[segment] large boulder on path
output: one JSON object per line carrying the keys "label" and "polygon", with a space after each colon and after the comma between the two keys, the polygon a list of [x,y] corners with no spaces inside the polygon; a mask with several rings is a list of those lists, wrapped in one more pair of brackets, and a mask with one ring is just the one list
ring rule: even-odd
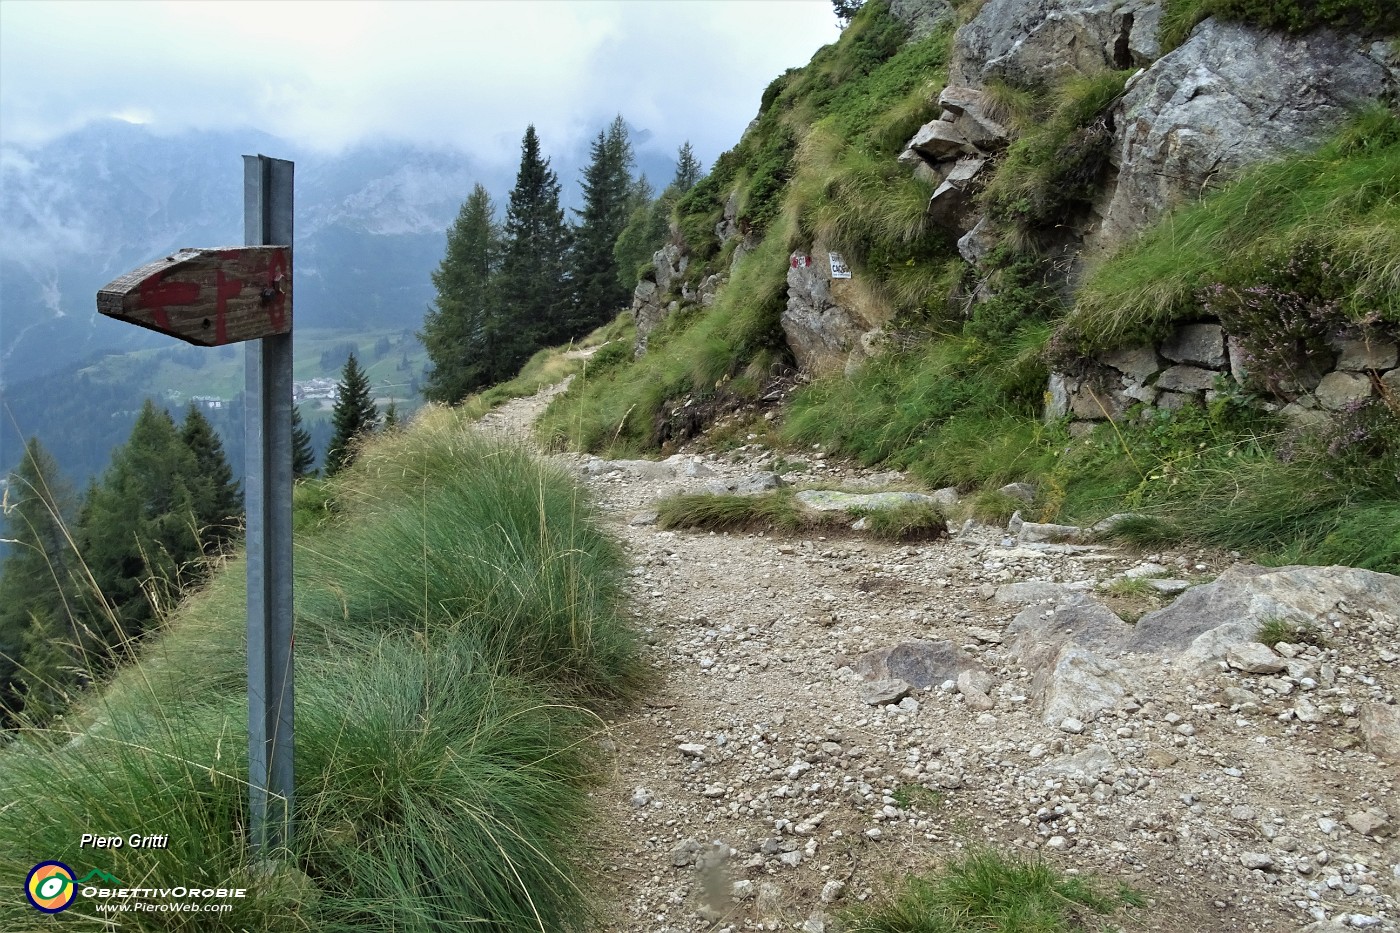
{"label": "large boulder on path", "polygon": [[956,681],[961,673],[968,670],[981,670],[981,666],[972,657],[948,640],[909,640],[893,646],[864,653],[855,659],[853,669],[868,680],[901,680],[916,688],[922,689],[940,684],[946,681]]}
{"label": "large boulder on path", "polygon": [[1065,589],[1064,600],[1048,609],[1044,603],[1030,605],[1018,614],[1007,629],[1011,649],[1020,664],[1028,669],[1042,668],[1066,643],[1074,642],[1088,649],[1116,652],[1134,630],[1114,613],[1089,595]]}
{"label": "large boulder on path", "polygon": [[927,504],[936,507],[939,501],[933,496],[910,492],[883,492],[856,494],[830,490],[803,490],[794,497],[807,508],[817,512],[838,511],[882,511],[909,505]]}
{"label": "large boulder on path", "polygon": [[1232,646],[1254,640],[1262,623],[1275,619],[1303,626],[1326,626],[1328,614],[1342,609],[1351,615],[1374,615],[1400,622],[1400,576],[1340,566],[1326,567],[1296,566],[1273,569],[1244,564],[1227,570],[1211,583],[1189,589],[1169,606],[1141,617],[1122,646],[1128,653],[1165,655],[1187,666],[1199,666],[1224,659]]}

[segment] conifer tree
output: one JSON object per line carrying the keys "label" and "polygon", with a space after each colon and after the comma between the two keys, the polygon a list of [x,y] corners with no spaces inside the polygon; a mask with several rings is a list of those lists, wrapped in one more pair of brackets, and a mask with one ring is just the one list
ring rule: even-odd
{"label": "conifer tree", "polygon": [[77,561],[65,527],[71,518],[72,497],[52,458],[36,438],[29,438],[18,466],[9,478],[4,501],[4,536],[11,545],[0,571],[0,728],[13,724],[13,716],[27,706],[31,718],[42,714],[72,681],[73,647],[80,637],[74,606],[77,581]]}
{"label": "conifer tree", "polygon": [[391,399],[384,415],[383,427],[386,432],[391,432],[397,430],[400,424],[400,420],[395,402]]}
{"label": "conifer tree", "polygon": [[591,149],[591,161],[584,171],[582,183],[583,209],[575,212],[580,222],[574,233],[572,273],[573,309],[564,331],[555,338],[564,339],[580,336],[609,319],[627,302],[628,294],[619,277],[615,246],[629,220],[633,184],[631,174],[633,157],[625,122],[619,114],[605,132],[600,132]]}
{"label": "conifer tree", "polygon": [[305,428],[300,414],[299,407],[294,404],[292,410],[292,451],[293,461],[292,466],[294,478],[301,478],[314,474],[315,454],[310,434]]}
{"label": "conifer tree", "polygon": [[548,159],[543,157],[534,125],[529,125],[522,141],[522,155],[516,183],[510,194],[504,227],[504,241],[498,293],[501,304],[501,331],[484,384],[500,382],[513,376],[534,350],[565,334],[569,310],[567,260],[570,238],[559,203],[560,187],[556,174],[550,169]]}
{"label": "conifer tree", "polygon": [[434,366],[422,391],[425,399],[455,405],[472,392],[490,383],[494,371],[493,363],[510,331],[495,296],[494,279],[501,260],[501,231],[495,219],[495,208],[485,188],[478,183],[461,207],[452,227],[448,230],[446,253],[431,279],[438,294],[419,335]]}
{"label": "conifer tree", "polygon": [[379,414],[372,398],[368,379],[352,351],[345,363],[332,416],[334,432],[326,457],[325,472],[327,476],[332,476],[352,463],[357,453],[357,443],[363,437],[374,432],[379,423]]}
{"label": "conifer tree", "polygon": [[195,455],[183,441],[170,414],[147,400],[125,445],[116,450],[100,484],[92,487],[79,519],[79,546],[101,596],[88,599],[87,623],[109,652],[116,652],[125,641],[138,637],[169,607],[186,585],[202,576],[203,568],[196,507],[199,484]]}
{"label": "conifer tree", "polygon": [[677,170],[671,186],[678,194],[682,194],[690,190],[703,176],[701,164],[695,156],[690,143],[686,140],[678,150],[678,159]]}
{"label": "conifer tree", "polygon": [[242,494],[225,455],[221,440],[196,404],[191,403],[181,428],[181,438],[194,456],[195,468],[191,489],[195,497],[194,508],[204,553],[212,553],[222,548],[233,538],[241,522],[243,514]]}

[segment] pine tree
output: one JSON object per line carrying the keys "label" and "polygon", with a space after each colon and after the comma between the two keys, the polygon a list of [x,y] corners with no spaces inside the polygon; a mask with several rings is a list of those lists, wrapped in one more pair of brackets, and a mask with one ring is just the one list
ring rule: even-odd
{"label": "pine tree", "polygon": [[584,170],[582,185],[584,204],[582,211],[575,211],[580,221],[575,233],[572,259],[573,312],[563,332],[556,339],[579,337],[611,318],[628,300],[627,291],[619,277],[615,246],[629,219],[633,183],[631,176],[633,158],[625,122],[619,114],[605,132],[600,132],[592,147],[590,164]]}
{"label": "pine tree", "polygon": [[695,156],[690,143],[686,140],[679,149],[677,170],[671,186],[678,194],[682,194],[690,190],[703,176],[701,164]]}
{"label": "pine tree", "polygon": [[565,333],[569,310],[567,262],[570,239],[559,202],[560,187],[556,174],[550,169],[548,160],[542,156],[534,125],[530,125],[522,141],[522,158],[515,186],[511,192],[504,227],[504,245],[498,292],[501,308],[501,329],[491,357],[485,385],[511,378],[534,351]]}
{"label": "pine tree", "polygon": [[384,415],[383,428],[385,432],[397,431],[400,421],[395,402],[391,399]]}
{"label": "pine tree", "polygon": [[[425,399],[455,405],[472,392],[489,383],[500,344],[506,332],[500,306],[495,299],[494,279],[501,262],[501,231],[494,218],[496,211],[485,188],[477,183],[448,232],[446,254],[431,278],[438,294],[419,335],[434,366],[422,391]],[[402,366],[409,365],[406,354]]]}
{"label": "pine tree", "polygon": [[315,454],[310,434],[305,428],[300,414],[299,407],[294,404],[292,410],[292,437],[293,473],[294,479],[314,475]]}
{"label": "pine tree", "polygon": [[191,402],[181,429],[181,438],[194,456],[196,472],[191,488],[195,496],[195,515],[205,554],[214,553],[226,545],[235,535],[243,516],[242,494],[225,455],[221,440],[197,405]]}
{"label": "pine tree", "polygon": [[332,476],[352,463],[357,453],[357,444],[361,438],[374,432],[379,422],[379,414],[371,396],[369,381],[352,352],[346,361],[338,387],[338,395],[332,414],[334,434],[326,456],[325,470],[326,476]]}
{"label": "pine tree", "polygon": [[36,438],[29,438],[18,466],[9,478],[4,501],[4,534],[11,546],[0,570],[0,727],[12,725],[14,715],[27,706],[31,718],[43,714],[74,680],[71,671],[77,652],[72,648],[80,638],[75,605],[78,563],[65,527],[71,517],[72,496],[53,459]]}
{"label": "pine tree", "polygon": [[79,546],[101,596],[88,599],[87,623],[110,655],[118,652],[122,644],[141,635],[169,607],[187,585],[200,578],[204,571],[196,506],[200,483],[195,455],[183,441],[170,414],[147,400],[125,445],[116,450],[100,484],[93,486],[80,514]]}
{"label": "pine tree", "polygon": [[832,5],[840,26],[844,29],[852,20],[856,14],[864,4],[864,0],[832,0]]}

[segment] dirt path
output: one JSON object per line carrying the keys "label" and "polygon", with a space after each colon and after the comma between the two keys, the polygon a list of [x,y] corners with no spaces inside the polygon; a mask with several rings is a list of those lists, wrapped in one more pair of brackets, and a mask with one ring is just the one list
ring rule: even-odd
{"label": "dirt path", "polygon": [[[1375,806],[1400,821],[1394,774],[1356,744],[1348,696],[1395,696],[1400,679],[1382,638],[1327,653],[1338,670],[1338,720],[1300,728],[1267,704],[1230,705],[1220,694],[1239,680],[1233,672],[1191,681],[1165,668],[1141,671],[1136,703],[1071,732],[1044,724],[1030,696],[1035,673],[1012,662],[999,634],[1023,607],[996,600],[998,587],[1016,581],[1098,584],[1150,560],[1197,581],[1215,577],[1230,557],[1196,552],[1134,553],[1106,548],[1067,554],[1008,547],[1002,530],[978,525],[932,545],[896,546],[851,537],[814,539],[658,531],[644,513],[658,497],[740,480],[770,465],[771,452],[752,447],[724,455],[615,466],[575,455],[562,458],[582,471],[632,555],[635,612],[651,644],[659,685],[630,719],[610,724],[616,772],[597,800],[605,838],[599,866],[613,907],[604,929],[626,933],[762,930],[828,931],[841,906],[882,894],[909,874],[929,870],[968,846],[989,842],[1009,852],[1040,853],[1059,868],[1128,884],[1148,896],[1152,906],[1118,922],[1128,931],[1294,931],[1325,915],[1358,928],[1396,931],[1400,862],[1395,841],[1351,831],[1345,816]],[[993,678],[989,709],[941,683],[893,705],[870,705],[861,698],[867,681],[852,670],[861,654],[912,639],[948,639],[981,663]],[[815,459],[801,480],[814,485],[876,485],[885,478]],[[520,433],[548,402],[544,394],[505,405],[490,417],[497,429]],[[1098,758],[1092,775],[1075,771],[1085,755]]]}

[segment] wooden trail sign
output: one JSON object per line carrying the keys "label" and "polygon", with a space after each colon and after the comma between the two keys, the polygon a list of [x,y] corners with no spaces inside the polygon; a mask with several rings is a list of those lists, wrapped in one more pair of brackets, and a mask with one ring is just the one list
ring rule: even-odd
{"label": "wooden trail sign", "polygon": [[294,165],[291,161],[244,155],[244,226],[246,246],[183,250],[123,275],[96,293],[99,313],[209,348],[246,340],[245,384],[247,609],[249,842],[253,849],[269,859],[291,847],[294,805],[294,732],[292,464],[293,361],[292,349],[292,266]]}
{"label": "wooden trail sign", "polygon": [[201,249],[185,249],[119,277],[97,292],[97,309],[103,315],[163,333],[199,346],[219,346],[292,332],[291,248],[287,246],[245,246]]}

